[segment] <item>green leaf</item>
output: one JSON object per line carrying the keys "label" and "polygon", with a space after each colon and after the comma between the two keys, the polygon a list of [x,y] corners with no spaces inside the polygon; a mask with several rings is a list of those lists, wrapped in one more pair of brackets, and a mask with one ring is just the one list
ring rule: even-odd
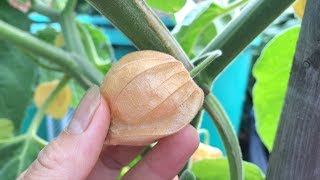
{"label": "green leaf", "polygon": [[226,12],[226,8],[219,5],[214,2],[208,1],[204,1],[206,2],[199,3],[185,18],[182,23],[176,26],[172,32],[175,37],[190,58],[194,58],[193,57],[198,54],[200,47],[202,51],[202,48],[216,36],[217,32],[215,25],[213,24],[213,20]]}
{"label": "green leaf", "polygon": [[56,29],[49,25],[47,26],[43,29],[36,32],[36,36],[41,39],[48,43],[52,44],[53,45],[56,38],[59,33]]}
{"label": "green leaf", "polygon": [[[6,118],[12,120],[15,128],[15,133],[19,130],[22,119],[23,119],[26,108],[31,101],[33,88],[36,80],[37,66],[26,56],[19,49],[12,45],[6,42],[0,40],[0,88],[0,118]],[[30,23],[26,15],[16,9],[12,8],[6,1],[0,1],[0,19],[10,24],[20,28],[24,30],[28,30]]]}
{"label": "green leaf", "polygon": [[197,38],[193,48],[192,49],[192,54],[195,55],[199,54],[208,43],[214,38],[217,33],[217,29],[214,23],[212,22],[205,26],[201,32],[199,34]]}
{"label": "green leaf", "polygon": [[291,68],[293,60],[296,44],[300,29],[299,27],[294,27],[286,30],[268,43],[264,49],[259,59],[253,69],[253,74],[256,79],[253,91],[253,98],[256,120],[257,131],[264,144],[265,144],[269,151],[271,151],[275,137],[284,101]]}
{"label": "green leaf", "polygon": [[147,4],[153,8],[158,9],[156,10],[162,11],[168,13],[174,13],[178,11],[186,4],[186,0],[146,0]]}
{"label": "green leaf", "polygon": [[0,118],[0,140],[4,139],[8,139],[12,137],[13,137],[14,133],[14,126],[11,120],[6,119],[2,118]]}
{"label": "green leaf", "polygon": [[[211,179],[218,180],[225,180],[229,179],[228,160],[225,158],[220,158],[218,159],[207,159],[195,162],[192,167],[192,170],[198,180],[207,180]],[[243,161],[244,169],[244,179],[247,180],[264,180],[265,175],[264,174],[257,166],[251,163]]]}
{"label": "green leaf", "polygon": [[97,50],[98,56],[105,60],[110,60],[112,63],[114,60],[114,52],[109,39],[103,32],[102,30],[92,25],[83,23],[82,25],[84,26],[89,33]]}
{"label": "green leaf", "polygon": [[0,177],[3,179],[16,179],[18,175],[22,172],[36,159],[37,155],[39,152],[44,146],[43,144],[39,142],[36,138],[28,136],[18,136],[12,139],[0,141]]}
{"label": "green leaf", "polygon": [[37,66],[31,61],[14,46],[8,44],[2,41],[0,44],[0,88],[0,118],[7,118],[12,120],[15,128],[16,133],[20,128],[20,124],[24,116],[25,110],[31,101],[33,89],[36,81],[37,70]]}
{"label": "green leaf", "polygon": [[90,60],[95,61],[93,62],[100,71],[106,74],[111,67],[112,64],[115,60],[114,56],[114,52],[110,42],[108,38],[102,31],[102,30],[92,25],[83,23],[82,24],[78,23],[83,43],[87,52],[86,52]]}

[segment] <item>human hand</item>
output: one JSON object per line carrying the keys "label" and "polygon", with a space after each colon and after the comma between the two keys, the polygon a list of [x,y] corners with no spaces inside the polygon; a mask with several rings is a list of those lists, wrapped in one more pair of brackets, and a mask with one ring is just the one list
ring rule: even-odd
{"label": "human hand", "polygon": [[[141,146],[106,146],[104,143],[110,123],[110,116],[109,109],[106,102],[100,95],[99,88],[95,86],[90,89],[81,101],[68,127],[54,140],[45,147],[39,154],[36,160],[20,175],[18,179],[76,179],[117,179],[122,168],[130,163],[145,147]],[[177,133],[159,140],[157,144],[132,168],[124,175],[123,179],[150,179],[155,180],[159,179],[163,180],[173,179],[182,168],[193,153],[198,148],[199,140],[196,130],[189,125]]]}

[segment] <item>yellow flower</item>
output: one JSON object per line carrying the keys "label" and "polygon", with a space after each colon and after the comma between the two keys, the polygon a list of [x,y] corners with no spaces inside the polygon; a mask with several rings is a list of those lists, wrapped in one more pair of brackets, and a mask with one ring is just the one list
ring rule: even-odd
{"label": "yellow flower", "polygon": [[205,159],[214,159],[223,157],[222,151],[219,149],[215,147],[210,146],[202,143],[201,142],[198,148],[195,152],[192,157],[192,161],[194,162]]}
{"label": "yellow flower", "polygon": [[[67,85],[62,89],[51,103],[47,109],[46,114],[51,116],[56,119],[62,119],[70,107],[72,95],[71,94],[71,90],[69,86]],[[53,90],[55,89],[59,82],[58,80],[53,80],[55,81],[46,82],[39,85],[38,86],[35,91],[34,97],[34,101],[36,105],[37,108],[41,107],[41,106]]]}
{"label": "yellow flower", "polygon": [[292,5],[295,12],[297,16],[301,19],[303,18],[305,8],[306,4],[306,0],[296,0],[293,5]]}

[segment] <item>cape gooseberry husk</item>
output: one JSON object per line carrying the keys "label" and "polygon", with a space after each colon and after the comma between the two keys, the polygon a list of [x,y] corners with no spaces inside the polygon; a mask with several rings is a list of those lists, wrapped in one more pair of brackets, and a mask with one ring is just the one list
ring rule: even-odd
{"label": "cape gooseberry husk", "polygon": [[100,89],[103,96],[108,102],[111,113],[111,122],[106,141],[107,144],[120,145],[147,145],[158,140],[158,139],[172,134],[178,131],[187,125],[194,117],[202,106],[204,95],[203,91],[197,85],[190,76],[183,64],[170,55],[159,52],[147,50],[131,53],[125,56],[111,68],[104,79]]}
{"label": "cape gooseberry husk", "polygon": [[[57,95],[46,110],[46,114],[51,116],[55,119],[60,119],[64,117],[67,111],[68,111],[71,104],[72,99],[72,95],[70,87],[67,84]],[[34,101],[37,108],[40,108],[45,101],[51,93],[57,86],[59,84],[59,80],[52,80],[54,81],[45,82],[38,85],[35,91],[34,96]]]}

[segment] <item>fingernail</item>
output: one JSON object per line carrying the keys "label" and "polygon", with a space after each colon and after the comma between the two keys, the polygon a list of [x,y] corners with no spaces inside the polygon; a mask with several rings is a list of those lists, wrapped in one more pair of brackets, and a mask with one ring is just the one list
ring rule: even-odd
{"label": "fingernail", "polygon": [[91,121],[96,110],[99,106],[101,101],[101,97],[100,92],[98,86],[94,86],[90,88],[82,99],[78,106],[70,123],[66,129],[68,133],[76,134],[80,134],[84,132],[88,127]]}

